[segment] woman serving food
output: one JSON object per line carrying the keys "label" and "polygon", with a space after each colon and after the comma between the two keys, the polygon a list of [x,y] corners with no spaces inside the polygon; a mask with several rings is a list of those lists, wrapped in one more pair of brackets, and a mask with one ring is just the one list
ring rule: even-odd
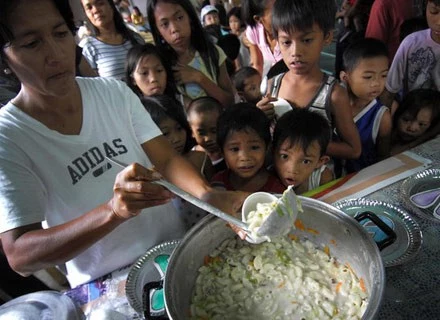
{"label": "woman serving food", "polygon": [[[48,0],[0,0],[0,66],[13,72],[21,82],[21,89],[17,96],[0,110],[0,237],[9,263],[15,271],[25,276],[41,269],[56,265],[62,266],[72,287],[85,283],[132,262],[149,248],[166,240],[180,238],[185,232],[181,219],[169,202],[172,196],[169,191],[152,182],[162,175],[168,180],[186,191],[215,205],[227,212],[237,212],[246,194],[235,192],[213,191],[193,167],[177,154],[155,125],[135,94],[123,83],[117,80],[101,78],[75,78],[75,49],[73,16],[67,0],[60,1]],[[113,158],[133,163],[122,171],[112,166],[105,157]],[[154,166],[156,171],[146,169]]]}

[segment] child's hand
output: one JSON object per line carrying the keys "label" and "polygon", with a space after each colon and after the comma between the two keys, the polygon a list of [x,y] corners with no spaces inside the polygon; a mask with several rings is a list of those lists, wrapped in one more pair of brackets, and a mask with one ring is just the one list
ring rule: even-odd
{"label": "child's hand", "polygon": [[263,111],[270,120],[271,120],[274,118],[275,114],[274,106],[272,102],[277,101],[277,98],[269,96],[266,96],[256,104],[257,107]]}
{"label": "child's hand", "polygon": [[188,83],[195,83],[199,84],[201,80],[200,79],[201,72],[189,66],[178,63],[178,64],[172,67],[172,69],[176,83],[176,84],[180,85]]}

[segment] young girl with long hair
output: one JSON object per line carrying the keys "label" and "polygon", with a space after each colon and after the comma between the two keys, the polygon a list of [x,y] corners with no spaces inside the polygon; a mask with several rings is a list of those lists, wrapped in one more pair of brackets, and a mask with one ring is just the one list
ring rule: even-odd
{"label": "young girl with long hair", "polygon": [[171,62],[175,80],[179,91],[183,95],[185,107],[190,101],[203,96],[210,96],[218,100],[225,107],[232,105],[234,97],[232,84],[228,75],[225,63],[226,56],[222,50],[211,42],[204,31],[194,7],[189,0],[152,0],[148,2],[147,13],[154,41],[166,60]]}
{"label": "young girl with long hair", "polygon": [[134,92],[140,96],[151,96],[164,94],[172,98],[176,98],[177,92],[172,72],[169,66],[160,54],[156,46],[149,43],[142,45],[136,45],[128,51],[125,67],[125,80],[128,85]]}

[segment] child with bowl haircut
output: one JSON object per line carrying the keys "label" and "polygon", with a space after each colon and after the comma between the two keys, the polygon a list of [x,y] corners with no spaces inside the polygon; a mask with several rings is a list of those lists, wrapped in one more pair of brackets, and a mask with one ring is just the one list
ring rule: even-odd
{"label": "child with bowl haircut", "polygon": [[226,109],[220,117],[218,121],[217,141],[222,150],[228,169],[218,173],[211,179],[211,185],[216,188],[230,190],[234,190],[252,192],[262,191],[276,193],[282,193],[285,189],[281,182],[265,168],[265,158],[268,147],[271,141],[271,137],[269,128],[270,122],[263,112],[250,103],[239,103]]}
{"label": "child with bowl haircut", "polygon": [[357,159],[346,159],[345,168],[348,173],[356,172],[381,160],[389,156],[389,147],[392,125],[391,114],[388,108],[377,99],[384,89],[389,67],[388,51],[386,46],[381,40],[370,38],[363,38],[349,45],[344,52],[343,57],[343,70],[340,74],[340,79],[346,83],[349,92],[351,112],[359,133],[362,145],[362,149],[361,156]]}
{"label": "child with bowl haircut", "polygon": [[249,102],[255,104],[261,100],[262,96],[260,92],[260,89],[262,78],[259,72],[255,69],[251,67],[243,67],[235,72],[232,78],[233,83],[240,97],[245,101],[242,102]]}
{"label": "child with bowl haircut", "polygon": [[347,90],[337,83],[333,77],[323,73],[319,67],[320,55],[323,47],[330,44],[333,36],[334,18],[336,10],[335,1],[331,0],[277,0],[274,5],[272,14],[272,26],[275,37],[278,41],[283,59],[289,70],[273,78],[268,87],[267,95],[256,105],[272,118],[278,110],[288,111],[291,107],[305,108],[318,112],[326,118],[329,123],[336,131],[341,140],[335,141],[330,141],[326,152],[329,156],[344,159],[357,159],[361,152],[361,145],[358,132],[352,118]]}
{"label": "child with bowl haircut", "polygon": [[217,121],[220,115],[223,111],[222,105],[215,99],[211,97],[202,97],[191,101],[188,106],[187,111],[187,118],[191,128],[192,136],[196,141],[197,145],[193,149],[193,150],[206,152],[210,159],[215,172],[218,172],[227,168],[220,148],[217,143]]}
{"label": "child with bowl haircut", "polygon": [[329,143],[331,135],[331,130],[326,119],[321,115],[316,112],[301,108],[293,108],[278,119],[274,132],[272,146],[274,168],[284,186],[293,185],[296,193],[301,194],[314,189],[334,179],[333,172],[325,165],[329,161],[329,157],[325,153]]}

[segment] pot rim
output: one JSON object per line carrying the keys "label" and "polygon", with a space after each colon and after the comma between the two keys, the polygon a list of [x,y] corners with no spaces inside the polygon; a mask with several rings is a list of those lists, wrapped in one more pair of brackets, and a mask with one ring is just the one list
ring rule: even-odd
{"label": "pot rim", "polygon": [[[333,206],[315,199],[302,196],[298,196],[302,203],[303,208],[310,207],[333,215],[347,224],[350,228],[354,228],[359,234],[360,238],[374,253],[372,257],[378,268],[377,279],[371,284],[371,288],[369,294],[369,303],[367,308],[361,319],[374,319],[378,313],[380,305],[383,299],[385,288],[385,268],[378,248],[372,237],[368,233],[354,218]],[[188,232],[174,250],[170,258],[168,267],[164,282],[164,294],[167,313],[170,319],[179,320],[184,319],[181,313],[177,312],[171,302],[172,298],[170,293],[173,289],[173,285],[169,279],[174,278],[173,274],[179,264],[179,258],[189,244],[189,240],[202,229],[216,220],[221,220],[213,215],[209,215],[204,218]]]}

